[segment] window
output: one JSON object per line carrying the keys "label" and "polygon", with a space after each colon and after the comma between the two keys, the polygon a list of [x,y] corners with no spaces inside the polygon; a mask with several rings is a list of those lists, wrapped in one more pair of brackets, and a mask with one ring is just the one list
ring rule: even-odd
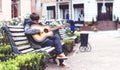
{"label": "window", "polygon": [[77,21],[84,21],[84,5],[82,4],[75,4],[73,5],[74,9],[74,20]]}
{"label": "window", "polygon": [[60,5],[60,17],[63,19],[69,19],[69,6],[67,5]]}
{"label": "window", "polygon": [[46,18],[50,20],[51,19],[55,19],[55,6],[50,6],[48,7],[47,8],[47,17],[49,18]]}

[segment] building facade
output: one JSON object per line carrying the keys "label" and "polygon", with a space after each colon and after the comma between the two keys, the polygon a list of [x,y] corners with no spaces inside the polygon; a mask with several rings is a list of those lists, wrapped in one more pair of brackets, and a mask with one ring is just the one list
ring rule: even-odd
{"label": "building facade", "polygon": [[75,21],[80,21],[91,22],[92,20],[96,21],[105,20],[109,20],[113,21],[117,19],[118,18],[120,18],[120,13],[119,15],[120,9],[120,4],[119,0],[0,0],[0,19],[1,17],[0,21],[6,20],[4,21],[10,21],[12,18],[19,17],[22,19],[24,19],[24,17],[26,14],[30,14],[32,12],[37,12],[40,16],[40,17],[44,16],[48,19],[46,20],[57,19],[73,19]]}
{"label": "building facade", "polygon": [[81,21],[90,22],[94,20],[95,21],[108,20],[113,21],[117,19],[115,18],[120,18],[120,13],[119,15],[120,9],[120,4],[119,0],[51,0],[53,1],[49,0],[45,0],[47,1],[42,2],[42,15],[47,17],[48,20],[53,19],[72,19],[76,21]]}
{"label": "building facade", "polygon": [[6,21],[11,19],[11,0],[0,0],[0,21],[3,21],[1,20]]}
{"label": "building facade", "polygon": [[30,14],[31,12],[31,0],[0,0],[0,19],[1,17],[0,21],[11,21],[13,17],[14,18],[19,17],[19,18],[24,19],[24,17],[26,14]]}

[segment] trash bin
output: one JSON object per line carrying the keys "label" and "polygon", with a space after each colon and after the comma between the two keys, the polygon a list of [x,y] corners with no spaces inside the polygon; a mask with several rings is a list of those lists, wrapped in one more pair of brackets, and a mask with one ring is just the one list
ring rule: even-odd
{"label": "trash bin", "polygon": [[81,52],[90,51],[91,51],[91,47],[88,41],[89,34],[87,33],[81,33],[80,36],[80,45],[79,49]]}
{"label": "trash bin", "polygon": [[81,46],[86,47],[87,47],[88,41],[88,34],[80,34],[80,38]]}

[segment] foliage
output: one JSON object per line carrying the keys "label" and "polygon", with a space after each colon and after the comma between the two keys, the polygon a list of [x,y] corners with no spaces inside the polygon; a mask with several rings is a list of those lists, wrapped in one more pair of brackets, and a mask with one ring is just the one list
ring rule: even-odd
{"label": "foliage", "polygon": [[74,40],[63,40],[61,41],[65,43],[63,46],[63,51],[67,57],[68,53],[72,52],[73,48]]}
{"label": "foliage", "polygon": [[22,23],[19,17],[16,17],[15,19],[14,17],[10,23],[10,25],[19,25],[17,24]]}
{"label": "foliage", "polygon": [[0,46],[0,61],[1,59],[0,66],[0,70],[44,70],[46,68],[47,60],[47,53],[43,52],[39,53],[33,53],[18,55],[13,55],[15,56],[11,55],[10,55],[12,51],[10,45],[6,45],[8,46]]}
{"label": "foliage", "polygon": [[92,20],[93,25],[95,22],[93,17]]}
{"label": "foliage", "polygon": [[50,20],[52,21],[48,24],[53,27],[58,26],[60,26],[66,24],[65,20],[60,20],[52,19],[54,20]]}
{"label": "foliage", "polygon": [[30,19],[30,14],[28,12],[26,15],[25,13],[24,19]]}
{"label": "foliage", "polygon": [[4,62],[0,62],[0,70],[44,70],[46,67],[46,60],[47,56],[46,58],[47,53],[30,53],[28,54],[19,55],[14,59],[10,59]]}
{"label": "foliage", "polygon": [[1,44],[5,45],[3,44],[8,44],[8,38],[5,32],[2,27],[6,25],[8,22],[2,21],[0,24],[0,46]]}
{"label": "foliage", "polygon": [[2,46],[0,46],[0,59],[1,61],[5,61],[10,58],[14,58],[14,57],[10,55],[12,51],[10,45],[5,45],[7,46],[4,45]]}
{"label": "foliage", "polygon": [[56,20],[52,20],[54,21],[51,21],[50,26],[55,27],[55,26],[59,26],[58,22]]}
{"label": "foliage", "polygon": [[95,24],[91,23],[89,24],[87,25],[89,26],[93,26]]}
{"label": "foliage", "polygon": [[118,18],[117,16],[116,23],[120,24],[119,16]]}
{"label": "foliage", "polygon": [[44,25],[47,25],[47,18],[43,16],[40,21],[42,21],[40,22]]}
{"label": "foliage", "polygon": [[70,39],[72,40],[68,39],[66,40],[61,40],[62,42],[67,43],[71,43],[75,40]]}
{"label": "foliage", "polygon": [[74,33],[74,36],[80,36],[80,33]]}
{"label": "foliage", "polygon": [[66,34],[71,34],[71,31],[69,27],[66,27],[65,30]]}
{"label": "foliage", "polygon": [[2,54],[9,55],[12,51],[10,45],[8,45],[2,46],[4,45],[0,46],[0,53]]}

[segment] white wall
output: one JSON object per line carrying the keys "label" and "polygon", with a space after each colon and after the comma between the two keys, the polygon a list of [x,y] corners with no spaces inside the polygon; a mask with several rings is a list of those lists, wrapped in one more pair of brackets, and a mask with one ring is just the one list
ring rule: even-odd
{"label": "white wall", "polygon": [[[94,17],[94,19],[96,22],[96,18],[98,14],[97,11],[98,11],[97,8],[97,4],[96,0],[72,0],[72,9],[71,13],[72,11],[71,17],[72,15],[72,19],[74,19],[75,15],[74,16],[74,11],[73,4],[84,4],[84,21],[88,22],[86,21],[90,22],[89,21],[91,22]],[[115,16],[120,18],[120,13],[119,15],[120,9],[120,1],[119,3],[120,0],[113,0],[113,17],[115,14]],[[43,6],[42,13],[43,16],[47,16],[47,6],[52,6],[56,4],[54,3],[47,3],[45,4],[44,2]],[[60,19],[60,9],[58,9],[58,19]]]}
{"label": "white wall", "polygon": [[84,14],[85,12],[84,18],[85,16],[84,20],[90,22],[88,21],[92,21],[93,17],[96,22],[97,10],[97,4],[96,0],[86,0],[84,6]]}
{"label": "white wall", "polygon": [[[84,4],[84,21],[89,21],[87,22],[92,21],[92,19],[93,17],[96,22],[97,10],[97,4],[96,0],[73,0],[72,3],[73,4]],[[74,19],[75,15],[74,14],[74,9],[72,5],[72,17],[73,15],[72,19]]]}
{"label": "white wall", "polygon": [[[0,21],[11,21],[11,0],[2,0],[2,12],[0,12]],[[24,17],[27,13],[31,13],[31,0],[21,0],[21,19],[24,19]]]}
{"label": "white wall", "polygon": [[119,0],[114,0],[113,5],[113,20],[115,20],[114,18],[114,14],[117,18],[118,16],[120,20],[120,4]]}
{"label": "white wall", "polygon": [[31,14],[31,0],[21,0],[21,19],[24,20],[24,16],[27,14]]}
{"label": "white wall", "polygon": [[2,0],[2,12],[0,12],[0,21],[10,21],[11,19],[11,0]]}
{"label": "white wall", "polygon": [[72,0],[72,3],[76,4],[83,3],[87,0]]}
{"label": "white wall", "polygon": [[55,2],[52,2],[48,3],[43,3],[42,12],[42,16],[48,17],[47,16],[47,7],[50,6],[55,6],[56,8],[56,3]]}
{"label": "white wall", "polygon": [[74,12],[75,14],[74,9],[73,5],[76,4],[84,4],[85,0],[72,0],[72,19],[76,18],[75,17]]}

